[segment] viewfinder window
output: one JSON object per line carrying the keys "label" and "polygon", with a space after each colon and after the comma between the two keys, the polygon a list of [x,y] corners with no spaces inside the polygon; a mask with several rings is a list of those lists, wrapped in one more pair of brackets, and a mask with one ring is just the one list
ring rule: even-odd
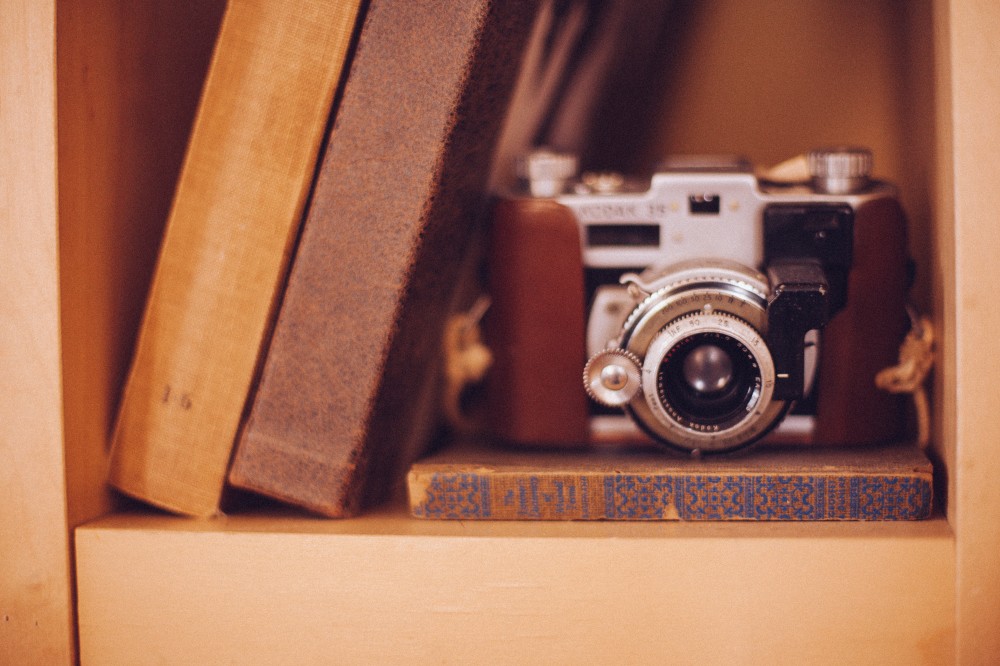
{"label": "viewfinder window", "polygon": [[597,224],[586,226],[586,241],[588,246],[593,247],[658,247],[660,243],[660,225],[650,224]]}

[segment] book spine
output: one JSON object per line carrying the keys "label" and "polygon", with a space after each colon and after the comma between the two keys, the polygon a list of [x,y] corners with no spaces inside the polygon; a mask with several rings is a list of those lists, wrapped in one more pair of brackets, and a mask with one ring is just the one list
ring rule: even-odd
{"label": "book spine", "polygon": [[644,475],[627,473],[551,474],[423,470],[413,469],[408,479],[412,516],[431,519],[560,520],[809,521],[888,521],[919,520],[929,517],[932,509],[931,474],[896,475],[872,474],[837,475],[755,474],[710,475],[690,474]]}
{"label": "book spine", "polygon": [[174,512],[204,516],[217,512],[227,466],[279,290],[315,171],[318,154],[357,20],[360,0],[233,0],[224,15],[169,217],[113,436],[109,481],[123,492]]}
{"label": "book spine", "polygon": [[374,500],[406,470],[400,461],[420,451],[433,426],[443,330],[464,259],[481,228],[491,156],[536,7],[533,0],[413,0],[370,3],[334,129],[331,134],[251,410],[233,460],[228,480],[237,486],[332,517],[351,515],[366,501]]}

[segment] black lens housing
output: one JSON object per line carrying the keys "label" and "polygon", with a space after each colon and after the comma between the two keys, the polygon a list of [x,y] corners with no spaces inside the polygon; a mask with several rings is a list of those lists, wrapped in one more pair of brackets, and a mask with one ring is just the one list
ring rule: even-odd
{"label": "black lens housing", "polygon": [[[723,430],[743,420],[760,393],[762,378],[755,356],[742,342],[721,332],[707,331],[685,337],[679,341],[664,355],[657,373],[657,386],[658,398],[668,414],[682,426],[695,430]],[[707,345],[718,347],[728,355],[732,365],[731,379],[720,389],[713,391],[698,390],[688,382],[683,371],[684,363],[691,353]]]}

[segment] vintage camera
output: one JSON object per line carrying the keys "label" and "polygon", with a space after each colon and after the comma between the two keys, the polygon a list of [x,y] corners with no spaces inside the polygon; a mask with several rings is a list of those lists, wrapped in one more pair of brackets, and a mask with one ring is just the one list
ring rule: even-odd
{"label": "vintage camera", "polygon": [[490,243],[488,270],[492,308],[483,326],[495,358],[487,390],[493,433],[510,442],[540,447],[652,442],[695,455],[735,451],[759,440],[823,444],[867,444],[905,437],[905,401],[875,388],[875,373],[896,362],[899,344],[909,327],[906,306],[910,277],[905,220],[892,186],[870,179],[872,156],[866,149],[840,148],[810,152],[807,181],[790,184],[759,179],[745,161],[727,158],[671,159],[648,180],[634,183],[614,174],[576,176],[574,158],[539,150],[524,161],[530,194],[507,196],[497,201]]}

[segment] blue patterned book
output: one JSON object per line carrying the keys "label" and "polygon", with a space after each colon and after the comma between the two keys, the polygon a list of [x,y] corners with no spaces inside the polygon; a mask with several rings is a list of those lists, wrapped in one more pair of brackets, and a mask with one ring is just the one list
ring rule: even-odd
{"label": "blue patterned book", "polygon": [[433,519],[568,520],[803,521],[872,521],[917,520],[929,517],[932,511],[932,465],[924,453],[914,446],[827,449],[799,447],[794,449],[759,448],[739,456],[694,460],[651,451],[546,452],[516,451],[470,445],[456,445],[412,465],[407,479],[411,511],[415,517]]}

